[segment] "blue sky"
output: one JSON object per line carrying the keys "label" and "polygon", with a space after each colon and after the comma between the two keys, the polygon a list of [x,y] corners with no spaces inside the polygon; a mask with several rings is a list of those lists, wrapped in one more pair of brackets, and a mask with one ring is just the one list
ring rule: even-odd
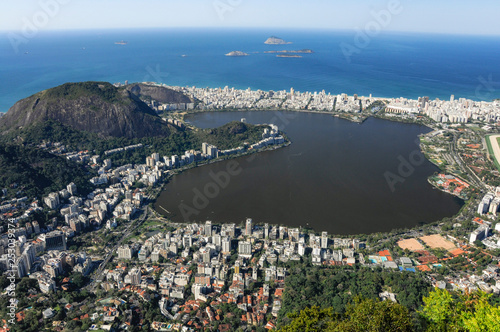
{"label": "blue sky", "polygon": [[[324,0],[190,0],[2,0],[0,6],[0,30],[23,30],[31,25],[40,30],[73,29],[90,29],[166,27],[256,27],[344,29],[349,30],[375,28],[377,23],[385,31],[433,32],[438,33],[500,35],[500,21],[497,17],[500,10],[500,0],[482,0],[477,2],[468,0]],[[389,15],[378,16],[381,12]]]}

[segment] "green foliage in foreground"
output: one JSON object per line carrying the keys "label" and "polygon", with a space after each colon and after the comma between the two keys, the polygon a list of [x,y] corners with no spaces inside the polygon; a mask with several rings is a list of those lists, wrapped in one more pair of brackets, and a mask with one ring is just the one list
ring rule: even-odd
{"label": "green foliage in foreground", "polygon": [[370,331],[386,331],[409,332],[413,330],[412,318],[408,310],[402,305],[388,301],[383,301],[357,298],[353,304],[348,305],[345,314],[334,314],[332,308],[322,310],[315,306],[311,308],[307,308],[297,313],[288,314],[288,317],[292,319],[291,323],[281,328],[280,331],[285,332],[300,331],[309,332],[324,331],[347,332]]}
{"label": "green foliage in foreground", "polygon": [[424,306],[420,312],[423,319],[427,320],[428,326],[427,331],[464,331],[493,332],[500,331],[500,307],[491,305],[488,301],[490,296],[483,292],[461,295],[453,298],[452,294],[445,290],[437,289],[430,293],[428,297],[424,297]]}
{"label": "green foliage in foreground", "polygon": [[454,296],[446,290],[436,289],[423,299],[424,304],[420,310],[416,312],[418,319],[414,320],[409,310],[400,304],[387,301],[357,298],[347,306],[345,313],[341,314],[334,313],[334,308],[321,309],[317,306],[308,307],[298,312],[289,313],[288,317],[291,321],[286,325],[281,327],[280,331],[284,332],[299,331],[309,332],[324,331],[340,332],[371,331],[375,332],[382,331],[395,331],[399,332],[410,331],[445,332],[451,331],[476,332],[495,332],[500,331],[500,307],[491,305],[488,301],[489,295],[482,292],[457,296]]}
{"label": "green foliage in foreground", "polygon": [[375,300],[379,299],[379,294],[385,291],[396,293],[398,302],[411,311],[416,311],[422,304],[422,298],[427,295],[432,288],[428,282],[418,273],[381,270],[375,270],[368,268],[350,267],[328,268],[316,266],[305,266],[299,265],[290,269],[290,275],[286,280],[279,320],[279,324],[288,323],[287,313],[313,306],[317,306],[323,309],[332,307],[335,312],[340,314],[344,313],[357,296]]}

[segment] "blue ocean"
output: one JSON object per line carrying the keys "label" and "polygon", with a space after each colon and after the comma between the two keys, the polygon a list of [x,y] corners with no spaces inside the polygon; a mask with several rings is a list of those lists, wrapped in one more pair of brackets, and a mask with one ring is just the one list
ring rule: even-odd
{"label": "blue ocean", "polygon": [[[92,80],[115,82],[155,81],[171,85],[207,87],[233,87],[243,89],[281,90],[293,88],[297,91],[318,91],[387,97],[399,97],[416,98],[420,96],[448,99],[452,93],[457,98],[463,97],[475,100],[491,100],[500,97],[500,66],[497,61],[500,54],[500,37],[384,33],[359,43],[354,31],[288,30],[262,29],[258,30],[226,29],[184,29],[103,30],[40,32],[17,43],[12,43],[13,34],[1,33],[0,47],[0,112],[5,112],[17,101],[39,91],[68,82]],[[295,50],[312,49],[314,54],[303,54],[303,58],[279,58],[264,51]],[[284,45],[267,45],[263,42],[270,36],[277,36],[293,44]],[[226,57],[225,53],[242,50],[250,55],[245,57]],[[118,45],[118,41],[126,41],[126,45]]]}

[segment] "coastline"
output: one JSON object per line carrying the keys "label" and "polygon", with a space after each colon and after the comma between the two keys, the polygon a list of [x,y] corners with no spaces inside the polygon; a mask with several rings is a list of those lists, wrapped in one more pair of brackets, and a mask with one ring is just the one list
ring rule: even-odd
{"label": "coastline", "polygon": [[[315,114],[313,113],[331,115],[338,118],[352,122],[361,124],[368,119],[372,117],[377,119],[406,124],[420,125],[428,128],[432,131],[436,130],[436,128],[427,123],[422,122],[410,121],[401,121],[400,119],[393,117],[387,117],[381,116],[377,114],[373,114],[365,116],[361,121],[356,121],[348,117],[343,117],[341,112],[324,111],[302,110],[277,109],[245,109],[223,108],[225,109],[203,110],[193,110],[179,113],[183,122],[185,122],[185,116],[193,114],[203,113],[208,112],[252,112],[281,111],[304,113]],[[427,160],[440,169],[444,171],[440,166],[432,162],[425,154],[420,145],[420,152],[424,155]],[[456,173],[452,175],[459,177]]]}
{"label": "coastline", "polygon": [[[456,197],[464,202],[466,202],[468,201],[453,192],[447,191],[441,188],[435,184],[431,181],[431,177],[428,177],[427,180],[428,183],[433,186],[433,188],[437,189],[443,192],[451,195]],[[462,180],[464,179],[459,178]]]}
{"label": "coastline", "polygon": [[345,112],[323,111],[309,110],[301,109],[303,110],[285,109],[278,108],[260,109],[244,108],[240,109],[230,108],[222,108],[224,109],[201,110],[192,110],[176,113],[181,116],[181,120],[185,123],[185,116],[188,115],[209,112],[267,112],[265,111],[290,112],[306,113],[317,114],[325,114],[352,122],[361,124],[369,118],[376,118],[393,122],[402,123],[421,125],[426,127],[432,130],[437,130],[429,124],[424,122],[408,121],[403,121],[397,118],[393,117],[386,117],[375,114],[365,115],[367,114],[361,114],[360,119],[356,120],[352,119],[352,117],[344,116]]}
{"label": "coastline", "polygon": [[[101,82],[92,82],[92,88],[41,90],[34,106],[20,100],[0,115],[5,133],[0,152],[2,175],[0,210],[3,219],[2,267],[4,278],[4,330],[229,330],[275,331],[338,328],[428,330],[451,326],[466,329],[494,330],[498,323],[500,284],[500,101],[474,103],[463,92],[481,98],[500,96],[500,86],[492,87],[500,71],[495,58],[498,38],[474,35],[474,27],[440,23],[446,31],[468,30],[471,36],[390,32],[403,16],[426,16],[407,7],[398,18],[397,6],[366,8],[364,31],[324,30],[270,27],[258,29],[222,27],[243,15],[236,25],[261,21],[259,6],[250,12],[244,2],[207,3],[206,13],[185,12],[186,19],[174,14],[173,20],[203,22],[209,16],[219,16],[219,30],[199,28],[93,29],[72,34],[43,28],[39,18],[53,9],[40,2],[34,17],[20,18],[42,31],[14,52],[4,52],[10,81],[4,79],[5,95],[58,82],[100,79],[118,81],[114,92]],[[330,22],[337,11],[358,20],[363,12],[338,8],[317,17],[285,5],[271,12],[296,12],[295,25],[323,19]],[[285,49],[289,41],[262,43],[272,28],[298,46],[314,47],[316,54],[277,53],[264,55],[261,49]],[[129,13],[150,23],[163,14],[157,7]],[[371,97],[384,91],[390,95],[422,94],[417,99]],[[58,114],[51,119],[29,116],[38,104],[38,110]],[[228,50],[247,47],[259,51],[241,54],[221,56]],[[375,33],[367,27],[381,27],[364,45],[359,34]],[[489,31],[486,18],[495,14],[483,12],[482,28]],[[177,80],[179,90],[154,88],[171,84]],[[62,26],[71,18],[61,5]],[[441,15],[426,15],[428,23],[438,22]],[[127,84],[138,79],[149,81],[151,85]]]}
{"label": "coastline", "polygon": [[[227,41],[242,35],[256,40],[255,51],[263,52],[275,47],[263,44],[263,39],[268,37],[269,31],[265,29],[251,28],[240,29],[218,28],[159,28],[130,29],[105,29],[110,37],[103,43],[115,46],[113,42],[122,40],[129,33],[143,35],[148,44],[153,44],[164,34],[169,43],[159,43],[153,46],[155,50],[154,54],[168,54],[169,45],[178,45],[178,49],[171,61],[175,61],[175,66],[166,70],[167,62],[160,56],[150,61],[142,61],[136,70],[120,71],[123,62],[112,56],[103,61],[112,69],[108,75],[99,74],[99,69],[91,65],[100,55],[88,54],[89,58],[79,64],[83,75],[70,71],[65,71],[59,60],[69,58],[71,53],[64,51],[61,55],[48,60],[50,64],[61,68],[50,76],[40,76],[38,81],[30,82],[34,72],[15,66],[7,68],[6,77],[14,73],[19,75],[20,87],[4,82],[0,111],[6,111],[21,99],[65,81],[76,81],[91,80],[98,76],[107,81],[142,80],[147,73],[145,69],[150,64],[161,64],[162,73],[169,71],[168,83],[174,85],[196,85],[215,88],[226,85],[232,76],[222,76],[215,70],[204,66],[211,60],[203,51],[205,45],[192,49],[176,43],[175,34],[182,33],[189,37],[196,38],[193,44],[198,45],[197,41],[208,37],[213,41],[216,55],[233,49],[234,44]],[[345,92],[351,95],[357,93],[366,95],[371,92],[380,97],[402,97],[415,99],[422,95],[429,95],[431,99],[445,99],[454,94],[464,97],[479,100],[475,90],[479,82],[474,80],[457,79],[455,75],[440,83],[437,78],[439,71],[428,71],[431,79],[426,81],[414,77],[410,80],[404,78],[405,72],[412,68],[394,63],[392,66],[396,73],[394,80],[357,69],[348,76],[346,72],[337,72],[335,82],[326,87],[326,91],[332,93]],[[284,45],[288,48],[309,48],[315,51],[314,56],[334,64],[332,57],[324,49],[335,49],[329,45],[338,46],[344,32],[324,29],[312,29],[304,32],[292,27],[275,30],[272,32],[283,36],[292,36],[299,32],[308,38],[290,45]],[[446,35],[429,35],[407,32],[402,36],[385,30],[382,41],[401,42],[413,37],[420,43],[431,37],[450,42],[454,45],[464,43],[468,45],[472,41],[487,45],[493,44],[486,40],[475,40],[466,35],[457,35],[457,39],[450,40]],[[256,79],[261,71],[251,74],[250,80],[236,81],[235,87],[267,90],[283,86],[288,88],[287,77],[277,76],[279,72],[271,72],[269,78],[273,79],[277,77],[277,81],[260,81]],[[182,54],[207,56],[207,61],[203,60],[203,79],[190,77],[187,63],[179,56]],[[78,31],[60,31],[61,38],[53,39],[54,34],[53,30],[38,36],[43,43],[50,40],[58,46],[68,45],[68,41],[76,40]],[[323,80],[307,81],[301,78],[294,84],[297,90],[306,91],[321,91],[324,87]],[[95,36],[93,31],[80,31],[83,46],[87,46],[87,52],[98,47],[103,41]],[[487,61],[481,61],[481,70],[463,77],[477,77],[484,73],[492,73],[494,77],[498,77],[498,69],[486,67]],[[374,80],[369,86],[356,89],[355,84],[350,84],[352,79],[356,80],[363,74]],[[31,60],[45,49],[37,45],[30,44],[30,54],[25,57]],[[433,69],[443,63],[445,59],[437,59],[438,63],[428,64],[417,60],[417,65]],[[129,38],[126,50],[135,51],[140,45]],[[401,54],[405,60],[409,60],[414,54],[405,48]],[[272,69],[273,56],[268,58],[266,70]],[[363,53],[377,65],[379,58],[373,58],[371,53]],[[242,78],[250,72],[245,69],[237,72]],[[419,55],[429,49],[427,42],[424,49],[417,50]],[[444,43],[438,47],[448,54],[449,50],[443,46],[449,43]],[[33,63],[38,73],[42,63]],[[309,68],[308,62],[301,62],[300,67]],[[220,56],[219,61],[223,63],[230,59]],[[378,40],[370,45],[374,48],[380,44]],[[319,36],[318,41],[309,37]],[[322,77],[327,77],[326,73],[320,73]],[[340,54],[340,62],[345,59]],[[9,57],[3,57],[4,61],[8,61]],[[406,82],[407,86],[402,86],[401,82]],[[221,44],[225,47],[215,47]],[[481,54],[481,60],[486,60]],[[347,65],[346,61],[340,64]]]}

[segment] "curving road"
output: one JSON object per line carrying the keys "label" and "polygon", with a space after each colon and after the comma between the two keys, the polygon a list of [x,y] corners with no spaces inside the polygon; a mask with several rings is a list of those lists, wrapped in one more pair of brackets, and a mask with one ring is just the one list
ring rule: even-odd
{"label": "curving road", "polygon": [[143,213],[139,219],[135,219],[134,222],[130,223],[127,227],[125,231],[120,239],[111,249],[108,253],[106,257],[95,272],[93,276],[93,279],[91,283],[84,287],[89,290],[94,291],[98,284],[97,280],[102,280],[104,270],[107,264],[110,260],[112,258],[113,254],[127,237],[138,227],[144,222],[148,215],[148,206],[146,205]]}
{"label": "curving road", "polygon": [[468,166],[463,160],[459,153],[456,151],[456,147],[458,136],[455,134],[453,134],[453,140],[450,144],[449,146],[450,150],[450,155],[462,170],[463,172],[468,174],[469,176],[469,181],[474,185],[482,190],[488,190],[487,186],[482,182],[479,178]]}

